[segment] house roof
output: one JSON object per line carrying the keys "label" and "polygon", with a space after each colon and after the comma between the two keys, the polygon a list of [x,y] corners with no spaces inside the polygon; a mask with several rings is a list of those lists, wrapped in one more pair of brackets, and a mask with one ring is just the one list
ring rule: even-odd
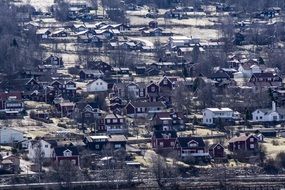
{"label": "house roof", "polygon": [[164,104],[161,102],[149,102],[137,101],[135,102],[131,102],[129,103],[135,107],[164,107]]}
{"label": "house roof", "polygon": [[100,139],[108,139],[109,137],[105,135],[100,135],[102,136],[91,136],[89,137],[93,140]]}
{"label": "house roof", "polygon": [[229,80],[230,76],[225,72],[220,70],[212,74],[210,78],[213,78],[211,79],[216,78],[228,78]]}
{"label": "house roof", "polygon": [[55,140],[43,140],[46,141],[48,143],[53,147],[57,147],[57,141]]}
{"label": "house roof", "polygon": [[179,142],[180,147],[188,147],[188,143],[192,141],[194,141],[198,143],[198,147],[205,147],[205,145],[204,141],[202,137],[178,137],[177,140],[178,144]]}
{"label": "house roof", "polygon": [[223,147],[220,143],[217,143],[210,145],[209,150],[213,149],[218,145],[222,146]]}
{"label": "house roof", "polygon": [[111,135],[108,140],[110,142],[127,142],[127,140],[125,136],[123,135]]}
{"label": "house roof", "polygon": [[117,114],[111,113],[112,114],[107,114],[105,117],[105,119],[112,119],[114,118],[117,119],[115,118],[120,119],[125,118],[122,116]]}
{"label": "house roof", "polygon": [[228,143],[232,143],[241,141],[245,141],[250,137],[254,137],[254,135],[247,135],[249,136],[245,135],[241,135],[241,136],[231,138],[228,142]]}
{"label": "house roof", "polygon": [[165,136],[163,135],[168,135],[170,139],[171,138],[177,138],[177,132],[175,131],[154,131],[153,134],[154,137],[157,138],[162,138]]}
{"label": "house roof", "polygon": [[86,74],[99,75],[103,75],[103,72],[99,70],[84,69],[83,69],[79,72],[84,72]]}
{"label": "house roof", "polygon": [[72,146],[67,146],[65,147],[57,147],[54,149],[56,157],[57,156],[64,156],[64,151],[69,150],[72,152],[72,156],[79,156],[79,152],[77,148],[78,147]]}
{"label": "house roof", "polygon": [[211,111],[214,112],[225,112],[234,111],[232,109],[228,108],[206,108],[206,109]]}
{"label": "house roof", "polygon": [[95,81],[100,81],[107,84],[109,83],[104,80],[99,78],[98,79],[91,81],[86,85],[88,86],[92,84],[97,82]]}
{"label": "house roof", "polygon": [[268,73],[253,73],[252,77],[261,78],[266,78],[279,77],[279,76],[274,74],[270,72]]}
{"label": "house roof", "polygon": [[13,92],[0,92],[0,100],[6,100],[10,97],[15,97],[19,100],[21,100],[22,99],[21,92],[15,91]]}
{"label": "house roof", "polygon": [[[180,112],[159,112],[157,113],[156,113],[154,117],[157,117],[161,119],[166,118],[171,118],[169,119],[176,118],[182,118],[183,116],[184,115]],[[177,115],[176,116],[176,117],[173,116]]]}

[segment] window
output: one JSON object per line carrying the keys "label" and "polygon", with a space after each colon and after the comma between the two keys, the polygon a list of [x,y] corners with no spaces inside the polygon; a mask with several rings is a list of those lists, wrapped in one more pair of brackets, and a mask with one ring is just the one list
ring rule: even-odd
{"label": "window", "polygon": [[102,85],[102,82],[100,82],[100,85]]}
{"label": "window", "polygon": [[113,119],[113,123],[117,123],[119,121],[117,119]]}
{"label": "window", "polygon": [[152,93],[153,92],[155,92],[155,87],[153,85],[151,88]]}
{"label": "window", "polygon": [[163,82],[164,85],[167,85],[168,83],[167,79],[164,79]]}
{"label": "window", "polygon": [[114,145],[115,149],[117,149],[121,148],[121,144],[116,144]]}
{"label": "window", "polygon": [[63,154],[65,157],[69,157],[72,156],[72,152],[69,150],[65,150],[63,153]]}
{"label": "window", "polygon": [[256,120],[258,120],[258,116],[256,116]]}
{"label": "window", "polygon": [[110,119],[108,119],[107,118],[106,123],[110,123]]}
{"label": "window", "polygon": [[263,119],[262,115],[261,117],[260,115],[260,119]]}
{"label": "window", "polygon": [[167,120],[163,120],[163,124],[168,124],[168,121]]}
{"label": "window", "polygon": [[254,144],[250,144],[250,149],[254,149],[255,147],[255,145]]}
{"label": "window", "polygon": [[175,146],[175,142],[171,142],[170,145],[174,147]]}
{"label": "window", "polygon": [[250,142],[254,142],[254,138],[250,138]]}
{"label": "window", "polygon": [[189,147],[197,147],[197,144],[195,143],[189,143]]}
{"label": "window", "polygon": [[95,149],[99,149],[101,147],[99,145],[95,145]]}
{"label": "window", "polygon": [[202,150],[198,150],[198,153],[204,153],[204,151]]}
{"label": "window", "polygon": [[50,146],[46,145],[45,144],[45,148],[48,148]]}
{"label": "window", "polygon": [[163,145],[164,145],[162,141],[161,143],[160,141],[159,146],[163,147]]}
{"label": "window", "polygon": [[122,119],[120,119],[120,123],[123,123],[124,120]]}

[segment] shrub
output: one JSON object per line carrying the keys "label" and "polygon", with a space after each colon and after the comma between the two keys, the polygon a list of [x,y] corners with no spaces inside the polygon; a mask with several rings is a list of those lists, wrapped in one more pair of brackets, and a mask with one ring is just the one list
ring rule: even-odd
{"label": "shrub", "polygon": [[272,145],[277,146],[279,146],[279,142],[276,140],[272,140],[271,144],[272,142]]}
{"label": "shrub", "polygon": [[277,165],[277,162],[276,161],[272,159],[268,159],[265,163],[263,167],[264,171],[268,174],[277,174],[279,173],[279,169]]}

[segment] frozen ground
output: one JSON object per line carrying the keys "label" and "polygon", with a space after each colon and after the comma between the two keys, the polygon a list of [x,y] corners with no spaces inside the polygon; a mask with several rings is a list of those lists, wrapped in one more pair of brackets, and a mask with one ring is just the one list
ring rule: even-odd
{"label": "frozen ground", "polygon": [[[23,0],[21,1],[25,4],[30,4],[36,8],[38,10],[47,11],[50,6],[54,4],[54,0]],[[86,2],[86,0],[69,0],[69,2],[74,3]]]}
{"label": "frozen ground", "polygon": [[30,4],[36,8],[38,10],[47,11],[49,6],[53,5],[54,1],[55,0],[22,0],[24,4]]}

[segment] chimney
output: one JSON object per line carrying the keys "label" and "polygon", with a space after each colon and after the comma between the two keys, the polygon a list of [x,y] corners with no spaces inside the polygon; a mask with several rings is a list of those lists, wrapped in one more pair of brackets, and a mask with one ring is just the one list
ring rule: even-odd
{"label": "chimney", "polygon": [[276,105],[275,101],[272,101],[272,111],[276,111]]}

